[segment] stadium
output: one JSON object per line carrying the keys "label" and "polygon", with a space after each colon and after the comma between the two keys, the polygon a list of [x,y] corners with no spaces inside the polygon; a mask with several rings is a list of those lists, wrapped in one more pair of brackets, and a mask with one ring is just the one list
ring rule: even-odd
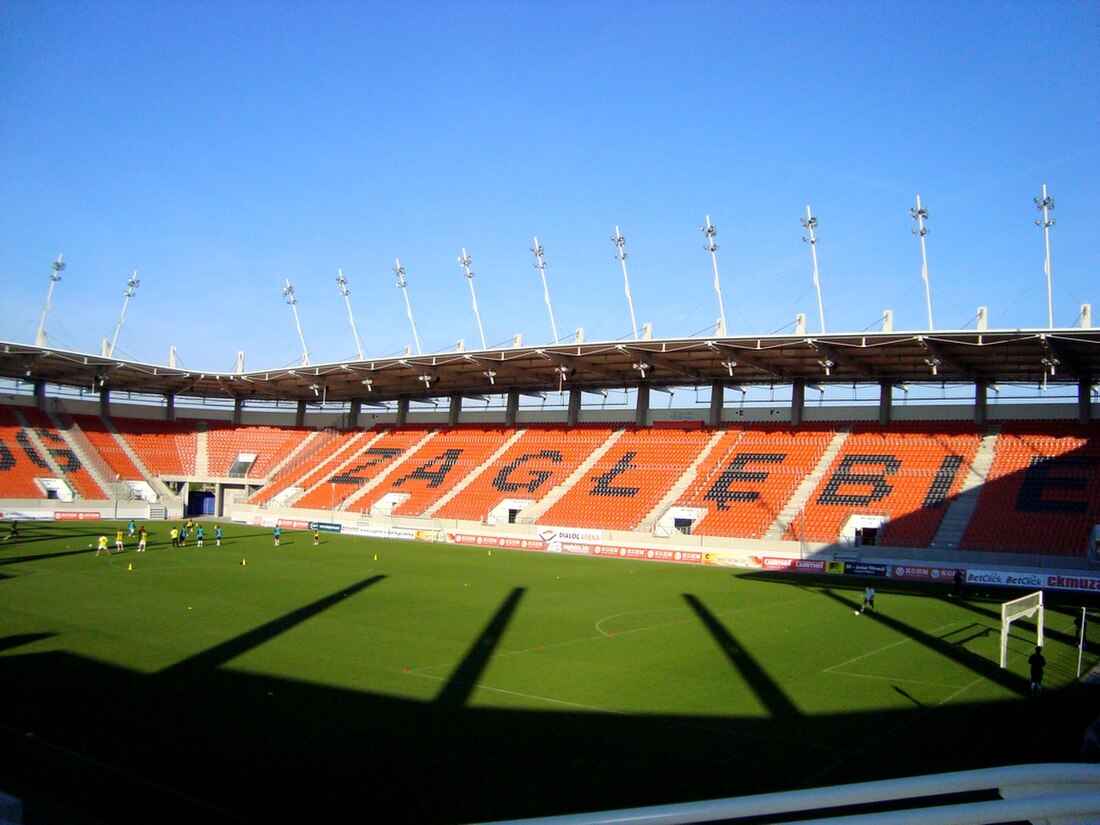
{"label": "stadium", "polygon": [[[32,821],[357,819],[366,805],[397,821],[484,821],[640,808],[645,821],[802,820],[832,807],[884,823],[894,797],[946,823],[967,806],[990,806],[983,822],[1095,816],[1095,773],[1074,773],[1082,738],[1098,709],[1086,626],[1100,581],[1100,431],[1096,422],[1100,339],[1086,304],[1076,328],[893,331],[809,335],[735,336],[631,339],[456,351],[247,371],[201,373],[35,344],[0,343],[0,511],[12,526],[0,549],[3,776]],[[1043,695],[1029,696],[1026,659],[1038,642],[1049,662]],[[121,552],[100,559],[94,539],[118,532]],[[858,782],[873,790],[838,802],[803,793],[838,793]],[[812,404],[812,396],[850,392],[863,403]],[[878,613],[858,610],[867,584],[878,589]],[[1025,606],[1011,625],[1000,606],[1021,596]],[[133,525],[149,532],[148,554],[137,554]],[[1024,765],[1013,780],[985,773]],[[168,532],[191,524],[181,549]],[[609,393],[625,394],[631,405],[607,406]]]}
{"label": "stadium", "polygon": [[0,14],[0,825],[237,822],[925,824],[1100,823],[1100,327],[1095,320],[1100,224],[1089,218],[1100,184],[1100,5],[733,2],[95,3],[14,0]]}

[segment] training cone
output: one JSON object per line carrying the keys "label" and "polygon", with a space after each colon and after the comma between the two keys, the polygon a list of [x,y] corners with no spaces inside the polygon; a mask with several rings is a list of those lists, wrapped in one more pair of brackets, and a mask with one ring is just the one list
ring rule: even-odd
{"label": "training cone", "polygon": [[374,554],[373,560],[376,561],[378,560],[378,555],[376,554]]}
{"label": "training cone", "polygon": [[240,563],[241,566],[246,566],[246,560],[244,559],[242,559]]}
{"label": "training cone", "polygon": [[132,571],[132,563],[129,563],[128,566],[128,571]]}
{"label": "training cone", "polygon": [[490,550],[489,550],[487,555],[490,556],[492,555],[492,551]]}

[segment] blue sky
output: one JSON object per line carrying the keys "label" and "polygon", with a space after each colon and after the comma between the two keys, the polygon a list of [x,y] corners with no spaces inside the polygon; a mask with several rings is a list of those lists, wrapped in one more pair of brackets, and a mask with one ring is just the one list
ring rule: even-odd
{"label": "blue sky", "polygon": [[46,323],[51,345],[94,353],[115,331],[127,278],[136,268],[141,284],[117,343],[120,356],[164,364],[173,345],[187,368],[230,371],[240,349],[250,370],[294,364],[302,349],[281,287],[290,279],[313,362],[341,361],[355,354],[354,339],[336,282],[338,267],[348,280],[355,319],[368,356],[395,355],[414,342],[392,269],[400,257],[424,352],[480,346],[477,325],[457,255],[467,248],[489,345],[550,342],[552,333],[530,247],[540,238],[560,336],[583,326],[587,340],[616,340],[633,334],[612,236],[616,224],[624,234],[636,314],[660,336],[709,335],[719,312],[701,226],[708,213],[718,230],[718,258],[729,331],[734,334],[790,331],[798,311],[818,328],[810,253],[799,221],[809,203],[819,221],[818,251],[828,331],[877,330],[883,309],[893,308],[898,330],[927,327],[919,246],[908,211],[919,193],[929,213],[928,258],[936,328],[972,327],[978,305],[989,306],[991,327],[1046,326],[1043,239],[1032,200],[1046,183],[1056,202],[1052,247],[1055,325],[1075,326],[1081,303],[1100,304],[1100,50],[1100,6],[1096,3],[646,3],[66,3],[5,0],[0,18],[0,340],[33,343],[56,255],[68,263]]}

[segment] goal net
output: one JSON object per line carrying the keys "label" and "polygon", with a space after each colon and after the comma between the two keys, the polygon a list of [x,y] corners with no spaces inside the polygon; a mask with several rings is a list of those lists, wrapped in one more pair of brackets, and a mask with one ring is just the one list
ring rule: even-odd
{"label": "goal net", "polygon": [[1010,636],[1011,625],[1018,620],[1036,618],[1036,645],[1041,647],[1044,643],[1044,619],[1043,596],[1042,591],[1037,591],[1031,594],[1003,603],[1001,610],[1001,631],[1000,668],[1007,668],[1008,644]]}

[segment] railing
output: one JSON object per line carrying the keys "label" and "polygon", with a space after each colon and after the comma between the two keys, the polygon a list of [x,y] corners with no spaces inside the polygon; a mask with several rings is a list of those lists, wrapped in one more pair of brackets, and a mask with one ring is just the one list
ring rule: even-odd
{"label": "railing", "polygon": [[[788,825],[984,825],[1021,821],[1075,823],[1100,822],[1100,764],[1040,764],[1013,766],[708,801],[513,821],[542,825],[605,825],[697,823],[767,817],[768,821]],[[997,792],[1002,799],[978,801],[951,800],[942,805],[927,804],[939,796]],[[838,808],[848,808],[846,815],[829,817],[829,811]],[[912,809],[898,810],[898,801],[913,801]],[[852,813],[851,807],[864,807],[864,812]]]}

